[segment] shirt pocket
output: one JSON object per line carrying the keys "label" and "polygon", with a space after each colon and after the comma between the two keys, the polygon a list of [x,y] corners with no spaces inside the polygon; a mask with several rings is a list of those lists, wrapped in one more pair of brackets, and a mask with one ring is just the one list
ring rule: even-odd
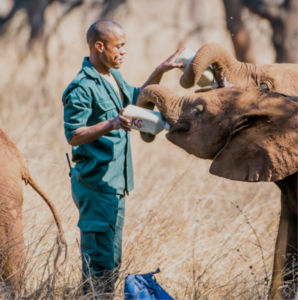
{"label": "shirt pocket", "polygon": [[106,99],[102,99],[101,101],[96,102],[95,107],[96,105],[95,110],[97,117],[98,122],[102,122],[116,117],[118,114],[117,108],[115,104],[111,99],[107,98]]}

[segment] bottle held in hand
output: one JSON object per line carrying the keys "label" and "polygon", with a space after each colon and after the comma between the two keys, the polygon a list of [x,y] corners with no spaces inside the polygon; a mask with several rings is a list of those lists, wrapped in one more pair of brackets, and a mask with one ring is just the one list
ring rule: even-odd
{"label": "bottle held in hand", "polygon": [[[208,69],[204,71],[201,77],[197,83],[197,85],[201,88],[205,88],[214,89],[218,87],[218,85],[215,79],[214,73],[211,67],[208,67]],[[196,53],[191,49],[190,48],[186,48],[185,50],[181,52],[181,53],[176,61],[176,63],[184,63],[186,67],[180,69],[183,73],[192,61]]]}
{"label": "bottle held in hand", "polygon": [[122,114],[124,117],[130,120],[131,124],[130,128],[143,132],[153,134],[151,135],[156,135],[162,131],[164,129],[168,131],[170,129],[170,125],[165,122],[162,118],[160,113],[158,112],[147,109],[142,108],[134,105],[128,105],[124,110]]}

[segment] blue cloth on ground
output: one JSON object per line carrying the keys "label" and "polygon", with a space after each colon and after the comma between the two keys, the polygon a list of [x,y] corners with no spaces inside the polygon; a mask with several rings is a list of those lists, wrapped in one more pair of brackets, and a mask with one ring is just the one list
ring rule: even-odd
{"label": "blue cloth on ground", "polygon": [[154,272],[143,274],[138,274],[132,275],[128,274],[125,279],[125,284],[124,288],[125,300],[174,300],[156,281],[153,275],[160,272],[159,268]]}

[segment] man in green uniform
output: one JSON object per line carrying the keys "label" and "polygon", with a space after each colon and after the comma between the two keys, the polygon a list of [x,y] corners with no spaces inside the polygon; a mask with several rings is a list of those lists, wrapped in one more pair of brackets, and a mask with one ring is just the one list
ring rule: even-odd
{"label": "man in green uniform", "polygon": [[124,223],[125,197],[133,188],[133,174],[129,130],[130,121],[121,115],[123,108],[130,104],[135,104],[140,90],[147,85],[159,83],[164,72],[184,66],[174,62],[184,48],[180,48],[169,58],[159,66],[155,70],[141,88],[134,88],[126,83],[118,70],[122,64],[125,53],[124,47],[126,40],[124,31],[120,25],[110,20],[100,20],[91,25],[87,33],[87,40],[91,56],[84,58],[81,70],[65,91],[62,99],[64,107],[65,134],[68,142],[72,147],[72,160],[76,163],[71,172],[71,182],[73,199],[79,210],[79,225],[81,236],[82,269],[85,288],[95,283],[103,292],[113,292],[115,282],[121,263],[121,255],[122,233]]}

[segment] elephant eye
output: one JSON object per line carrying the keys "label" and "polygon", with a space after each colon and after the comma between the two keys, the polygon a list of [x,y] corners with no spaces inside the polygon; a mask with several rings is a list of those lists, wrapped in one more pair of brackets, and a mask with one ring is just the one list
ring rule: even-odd
{"label": "elephant eye", "polygon": [[261,83],[260,86],[263,90],[269,91],[269,88],[267,84],[265,83]]}
{"label": "elephant eye", "polygon": [[199,104],[196,108],[192,110],[192,115],[193,113],[196,117],[197,116],[201,113],[203,112],[204,108],[205,107],[201,104]]}

